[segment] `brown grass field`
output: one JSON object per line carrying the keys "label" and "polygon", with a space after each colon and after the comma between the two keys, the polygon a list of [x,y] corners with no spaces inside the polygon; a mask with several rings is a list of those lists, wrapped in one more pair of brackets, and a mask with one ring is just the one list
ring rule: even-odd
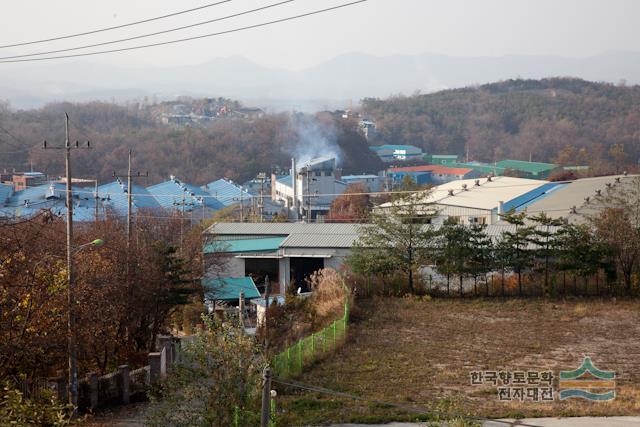
{"label": "brown grass field", "polygon": [[[434,408],[488,418],[517,417],[597,415],[640,415],[640,301],[585,300],[561,301],[527,300],[429,300],[412,298],[361,300],[353,314],[347,343],[332,356],[309,367],[297,381],[375,400],[419,408]],[[495,386],[471,386],[470,371],[503,371],[552,370],[556,378],[560,370],[578,369],[584,355],[589,355],[597,368],[616,371],[616,399],[609,402],[594,402],[576,399],[548,402],[505,402],[499,400]],[[278,406],[282,425],[320,425],[335,422],[374,422],[416,419],[416,413],[390,406],[278,386]]]}

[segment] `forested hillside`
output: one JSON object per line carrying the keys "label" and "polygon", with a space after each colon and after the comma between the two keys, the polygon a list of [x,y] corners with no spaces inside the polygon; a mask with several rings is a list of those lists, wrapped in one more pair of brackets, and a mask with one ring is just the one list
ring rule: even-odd
{"label": "forested hillside", "polygon": [[369,98],[362,101],[363,114],[377,122],[377,132],[368,143],[358,130],[356,122],[326,113],[308,114],[269,114],[257,119],[221,119],[179,128],[158,121],[158,106],[145,107],[135,104],[126,107],[98,102],[81,104],[57,103],[35,110],[13,111],[0,103],[0,170],[25,170],[31,168],[53,175],[63,174],[63,159],[61,151],[41,149],[42,141],[47,140],[50,147],[64,143],[64,111],[71,116],[71,140],[92,140],[92,150],[78,150],[73,153],[74,176],[111,181],[114,170],[122,175],[126,170],[128,149],[134,151],[134,171],[149,172],[148,185],[164,180],[173,175],[197,184],[203,184],[221,177],[244,181],[277,165],[288,169],[292,155],[303,160],[313,156],[336,155],[345,173],[375,173],[383,167],[378,158],[367,148],[368,144],[394,143],[419,145],[428,153],[469,155],[470,160],[489,162],[506,158],[560,163],[564,165],[590,165],[594,174],[636,169],[640,158],[640,86],[623,86],[558,78],[541,80],[513,80],[476,87],[444,91],[426,95],[400,96],[382,100]]}
{"label": "forested hillside", "polygon": [[73,176],[93,179],[97,177],[101,181],[111,180],[114,171],[120,174],[126,174],[128,149],[133,149],[134,171],[149,172],[149,178],[141,185],[148,185],[167,179],[171,174],[198,185],[223,177],[241,181],[255,177],[260,171],[269,172],[272,166],[289,167],[291,155],[301,158],[331,154],[338,156],[341,165],[346,173],[376,172],[382,168],[380,161],[368,148],[366,140],[357,130],[357,123],[334,118],[328,115],[277,114],[254,120],[221,119],[206,124],[178,128],[161,124],[152,115],[153,108],[123,107],[105,103],[94,102],[85,104],[62,103],[49,105],[41,109],[16,112],[0,108],[0,169],[24,170],[30,168],[53,175],[63,174],[63,156],[60,150],[42,150],[42,141],[47,140],[49,146],[61,146],[64,142],[64,111],[71,116],[70,128],[71,140],[91,141],[92,150],[77,150],[73,152]]}
{"label": "forested hillside", "polygon": [[378,133],[371,143],[377,144],[384,143],[411,144],[419,146],[429,153],[466,155],[468,149],[470,160],[490,162],[507,158],[560,163],[564,165],[589,165],[602,172],[637,164],[640,157],[640,86],[616,86],[609,84],[589,82],[577,79],[554,78],[541,80],[511,80],[482,86],[407,97],[399,96],[385,100],[365,99],[363,105],[364,114],[376,121]]}

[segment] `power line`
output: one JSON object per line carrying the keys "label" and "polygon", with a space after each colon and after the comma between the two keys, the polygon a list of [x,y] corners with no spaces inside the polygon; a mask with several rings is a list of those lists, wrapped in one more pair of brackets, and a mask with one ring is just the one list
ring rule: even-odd
{"label": "power line", "polygon": [[463,414],[454,412],[448,412],[427,408],[423,408],[371,399],[366,398],[348,393],[331,390],[323,387],[305,384],[300,382],[289,379],[285,380],[278,378],[273,378],[272,382],[304,390],[361,401],[374,404],[389,406],[420,414],[430,414],[443,415],[447,417],[458,417],[470,420],[481,421],[489,421],[504,424],[511,426],[538,427],[543,427],[538,425],[523,423],[518,420],[514,421],[510,421],[497,419],[491,419]]}
{"label": "power line", "polygon": [[0,125],[0,130],[1,130],[9,136],[14,140],[19,143],[23,145],[23,146],[28,145],[27,142],[26,142],[19,138],[15,136],[15,135],[5,128],[1,126]]}
{"label": "power line", "polygon": [[229,34],[267,26],[298,19],[332,11],[362,3],[370,0],[357,0],[351,2],[326,8],[265,22],[218,32],[168,41],[115,49],[66,55],[62,55],[42,58],[34,58],[7,60],[1,60],[0,63],[9,63],[30,62],[90,56],[112,53],[129,51],[153,47],[168,45]]}
{"label": "power line", "polygon": [[224,0],[194,8],[180,11],[160,16],[124,24],[78,33],[67,35],[32,41],[27,42],[23,42],[0,46],[0,49],[36,44],[47,42],[60,40],[83,36],[132,26],[150,22],[184,14],[215,6],[233,1],[234,0]]}
{"label": "power line", "polygon": [[145,34],[121,39],[98,43],[62,49],[28,54],[0,57],[1,60],[38,56],[79,50],[96,47],[119,43],[145,38],[169,33],[204,25],[229,19],[253,13],[296,1],[297,0],[285,0],[280,2],[249,10],[205,21],[183,26],[155,32]]}

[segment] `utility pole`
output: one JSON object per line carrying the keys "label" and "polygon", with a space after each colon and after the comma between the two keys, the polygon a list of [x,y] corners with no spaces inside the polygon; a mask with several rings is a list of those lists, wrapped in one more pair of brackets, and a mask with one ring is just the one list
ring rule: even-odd
{"label": "utility pole", "polygon": [[[132,182],[134,178],[143,177],[148,177],[148,172],[145,172],[145,174],[138,172],[134,174],[132,171],[132,150],[129,150],[128,155],[128,168],[126,176],[127,180],[127,226],[126,230],[127,234],[127,247],[131,246],[130,245],[132,233],[132,207],[133,199],[132,201],[133,193]],[[114,170],[113,177],[119,177]]]}
{"label": "utility pole", "polygon": [[[263,385],[262,396],[261,419],[261,427],[269,427],[270,411],[271,370],[267,364],[263,371]],[[265,309],[263,323],[265,336],[264,347],[264,354],[268,359],[269,338],[268,319],[270,284],[268,274],[265,277]]]}
{"label": "utility pole", "polygon": [[244,222],[244,209],[243,194],[243,190],[241,185],[240,187],[240,216],[241,222]]}
{"label": "utility pole", "polygon": [[185,206],[186,202],[186,198],[185,191],[183,191],[182,196],[181,209],[180,230],[180,250],[182,253],[183,245],[183,233]]}
{"label": "utility pole", "polygon": [[[75,147],[72,147],[69,136],[69,116],[65,112],[65,143],[63,147],[48,147],[45,140],[43,144],[43,149],[63,149],[65,154],[66,194],[67,215],[66,228],[67,237],[66,242],[67,268],[67,309],[68,313],[67,320],[68,374],[68,400],[72,407],[72,417],[76,417],[78,413],[78,384],[77,361],[76,323],[74,303],[75,299],[75,282],[73,256],[73,205],[72,182],[72,172],[70,154],[73,148],[80,149],[79,143],[76,141]],[[87,148],[90,148],[90,142],[87,141]]]}
{"label": "utility pole", "polygon": [[97,224],[99,220],[99,204],[98,185],[98,180],[96,177],[95,186],[95,193],[94,197],[95,207],[95,223]]}
{"label": "utility pole", "polygon": [[268,319],[268,312],[270,300],[270,286],[269,277],[267,274],[265,277],[265,311],[263,320],[264,324],[263,326],[264,328],[265,339],[264,344],[264,354],[268,357],[269,338]]}
{"label": "utility pole", "polygon": [[127,192],[127,245],[130,246],[131,236],[132,214],[132,184],[131,171],[132,173],[131,166],[131,156],[132,152],[129,149],[128,156],[128,170],[127,175],[128,179]]}
{"label": "utility pole", "polygon": [[239,201],[240,203],[240,222],[244,222],[244,202],[243,189],[241,185],[240,188],[240,193],[239,197],[234,197],[233,200],[235,201]]}
{"label": "utility pole", "polygon": [[264,185],[266,178],[266,173],[262,172],[258,174],[257,178],[260,182],[260,196],[258,200],[258,207],[260,222],[264,222]]}
{"label": "utility pole", "polygon": [[311,207],[311,200],[309,196],[310,194],[310,187],[309,176],[310,172],[309,168],[307,168],[306,175],[306,184],[307,189],[306,193],[307,203],[307,212],[306,216],[307,222],[312,222],[310,221],[311,217],[310,213]]}

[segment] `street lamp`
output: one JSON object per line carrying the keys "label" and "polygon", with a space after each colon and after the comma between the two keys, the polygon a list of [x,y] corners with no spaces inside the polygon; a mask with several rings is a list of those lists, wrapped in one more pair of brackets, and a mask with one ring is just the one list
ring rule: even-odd
{"label": "street lamp", "polygon": [[69,391],[69,402],[72,406],[72,417],[75,418],[78,412],[78,384],[77,361],[77,351],[74,302],[74,292],[75,284],[73,270],[73,256],[90,246],[98,247],[104,244],[103,239],[97,239],[74,248],[68,247],[67,268],[67,299],[68,319],[67,328],[68,350],[68,365],[69,371],[68,375]]}

